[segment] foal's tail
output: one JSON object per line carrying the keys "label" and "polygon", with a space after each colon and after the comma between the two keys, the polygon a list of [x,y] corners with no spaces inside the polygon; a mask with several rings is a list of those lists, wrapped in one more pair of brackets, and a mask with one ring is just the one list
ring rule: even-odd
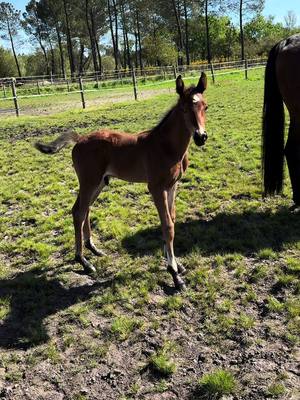
{"label": "foal's tail", "polygon": [[66,146],[68,144],[72,142],[78,142],[78,141],[80,137],[81,136],[76,133],[71,131],[66,131],[68,132],[65,132],[56,139],[50,143],[46,144],[39,142],[35,142],[35,147],[41,152],[47,154],[52,154],[56,153]]}
{"label": "foal's tail", "polygon": [[282,191],[283,181],[284,151],[284,111],[283,100],[278,85],[276,73],[276,61],[279,51],[285,42],[279,42],[270,50],[265,73],[265,80],[264,101],[263,112],[262,147],[262,165],[264,192],[265,195],[273,195]]}

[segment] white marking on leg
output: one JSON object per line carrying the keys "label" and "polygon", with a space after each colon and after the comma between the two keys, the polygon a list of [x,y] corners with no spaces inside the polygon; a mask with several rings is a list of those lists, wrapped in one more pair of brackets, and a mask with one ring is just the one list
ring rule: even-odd
{"label": "white marking on leg", "polygon": [[178,272],[177,262],[174,254],[172,251],[167,251],[166,254],[167,252],[167,257],[168,265],[172,267],[172,269],[176,272]]}

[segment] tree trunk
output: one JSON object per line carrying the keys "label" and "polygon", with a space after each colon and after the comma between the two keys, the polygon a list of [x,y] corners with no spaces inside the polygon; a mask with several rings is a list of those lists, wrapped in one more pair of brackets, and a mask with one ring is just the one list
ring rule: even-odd
{"label": "tree trunk", "polygon": [[241,52],[241,59],[244,60],[245,58],[244,41],[243,23],[243,0],[240,0],[240,8],[239,12],[240,20],[240,34]]}
{"label": "tree trunk", "polygon": [[71,36],[70,29],[69,18],[67,8],[66,0],[63,0],[64,10],[66,22],[67,34],[67,45],[69,58],[71,74],[72,76],[75,75],[75,67],[73,50]]}
{"label": "tree trunk", "polygon": [[134,31],[135,41],[135,67],[138,68],[138,35],[136,30]]}
{"label": "tree trunk", "polygon": [[122,16],[123,30],[124,34],[124,38],[126,45],[124,48],[125,60],[127,60],[127,64],[130,70],[131,68],[131,64],[130,53],[128,35],[126,23],[126,17],[124,7],[124,3],[122,3],[121,10]]}
{"label": "tree trunk", "polygon": [[182,56],[183,44],[182,32],[179,15],[178,12],[176,5],[175,0],[172,0],[173,7],[176,20],[177,27],[178,33],[179,42],[178,49],[178,63],[179,65],[183,65],[183,60]]}
{"label": "tree trunk", "polygon": [[130,50],[129,46],[128,33],[126,28],[125,33],[126,40],[127,54],[127,60],[129,68],[131,69],[132,65],[131,66],[131,61]]}
{"label": "tree trunk", "polygon": [[55,25],[57,36],[58,42],[60,55],[61,67],[62,76],[65,77],[66,77],[65,63],[64,59],[62,43],[61,36],[59,29],[57,25],[57,24]]}
{"label": "tree trunk", "polygon": [[143,70],[142,55],[141,38],[140,30],[139,13],[137,9],[136,11],[136,15],[137,33],[138,37],[139,51],[139,60],[141,72]]}
{"label": "tree trunk", "polygon": [[19,77],[21,77],[21,72],[19,64],[15,50],[14,45],[13,39],[9,22],[7,19],[7,26],[12,48],[13,54],[17,68]]}
{"label": "tree trunk", "polygon": [[99,46],[96,29],[96,27],[93,10],[91,8],[90,12],[90,16],[92,25],[92,32],[97,54],[98,60],[99,71],[102,72],[102,59],[100,51]]}
{"label": "tree trunk", "polygon": [[56,72],[55,57],[54,51],[50,37],[50,35],[48,32],[48,39],[50,48],[51,56],[51,71],[52,75],[55,75]]}
{"label": "tree trunk", "polygon": [[126,71],[127,65],[127,49],[126,45],[127,46],[126,42],[125,31],[124,24],[123,27],[123,44],[124,48],[123,55],[123,67]]}
{"label": "tree trunk", "polygon": [[79,69],[79,73],[82,74],[83,70],[83,64],[84,50],[84,46],[81,42],[80,44],[80,58]]}
{"label": "tree trunk", "polygon": [[116,50],[117,60],[119,60],[120,59],[119,48],[118,29],[118,13],[117,9],[116,2],[115,0],[111,0],[113,1],[114,13],[115,31],[115,42]]}
{"label": "tree trunk", "polygon": [[210,41],[209,26],[208,9],[208,0],[205,0],[205,21],[206,33],[206,37],[207,55],[207,59],[208,63],[211,63],[211,54]]}
{"label": "tree trunk", "polygon": [[188,20],[187,9],[186,0],[184,0],[184,6],[185,24],[185,43],[186,57],[186,61],[187,65],[190,65],[190,60],[189,43],[189,31]]}
{"label": "tree trunk", "polygon": [[40,37],[39,38],[39,43],[43,53],[45,60],[46,70],[46,74],[49,75],[49,68],[48,59],[45,47],[44,46]]}
{"label": "tree trunk", "polygon": [[110,5],[110,0],[107,0],[108,10],[110,26],[111,35],[113,44],[114,57],[115,61],[115,69],[117,72],[118,68],[118,56],[116,48],[116,43],[114,34],[113,25],[112,17]]}
{"label": "tree trunk", "polygon": [[97,59],[96,48],[92,30],[89,19],[90,10],[89,9],[89,0],[85,0],[85,12],[86,22],[89,34],[90,41],[92,54],[93,63],[94,67],[94,71],[97,72],[99,68],[98,66]]}
{"label": "tree trunk", "polygon": [[49,68],[48,59],[45,47],[44,46],[42,40],[41,29],[38,15],[36,9],[34,9],[34,13],[36,21],[37,26],[38,40],[44,56],[45,60],[46,70],[46,74],[49,75]]}

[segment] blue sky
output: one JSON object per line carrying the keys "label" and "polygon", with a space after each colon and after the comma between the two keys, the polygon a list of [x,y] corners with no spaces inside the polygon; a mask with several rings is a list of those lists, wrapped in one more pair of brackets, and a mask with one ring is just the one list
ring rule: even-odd
{"label": "blue sky", "polygon": [[[300,0],[265,0],[265,6],[264,15],[272,15],[276,16],[276,20],[283,21],[284,14],[285,16],[289,10],[294,10],[298,17],[298,24],[300,21]],[[16,8],[25,11],[25,6],[28,2],[28,0],[11,0],[10,2],[14,4]],[[147,1],[149,0],[144,0]]]}
{"label": "blue sky", "polygon": [[288,14],[286,13],[291,10],[294,11],[297,16],[297,22],[299,26],[300,24],[300,0],[266,0],[265,4],[265,8],[263,14],[267,16],[270,15],[276,16],[275,17],[276,22],[284,22],[284,16]]}
{"label": "blue sky", "polygon": [[[291,10],[294,11],[297,17],[297,24],[300,25],[300,0],[265,0],[265,7],[263,13],[266,17],[267,16],[271,15],[275,17],[275,22],[284,22],[284,16],[288,14],[286,13]],[[14,4],[15,8],[20,10],[23,12],[25,11],[25,7],[29,0],[6,0]],[[28,43],[28,42],[24,36],[25,35],[21,35],[21,41],[23,42],[22,47],[22,51],[27,52],[32,48]],[[150,1],[146,0],[144,1]]]}

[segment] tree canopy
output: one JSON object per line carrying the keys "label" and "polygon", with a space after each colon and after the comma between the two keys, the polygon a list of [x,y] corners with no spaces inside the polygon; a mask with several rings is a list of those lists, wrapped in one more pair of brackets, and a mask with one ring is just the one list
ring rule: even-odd
{"label": "tree canopy", "polygon": [[[299,30],[295,13],[288,10],[283,23],[275,23],[273,17],[266,17],[262,15],[265,0],[154,0],[150,1],[136,0],[29,0],[23,15],[11,3],[0,2],[0,37],[9,44],[12,52],[11,60],[15,65],[2,72],[4,75],[15,69],[19,75],[49,74],[79,74],[85,71],[95,71],[100,72],[104,69],[125,69],[134,67],[142,69],[147,66],[185,64],[195,63],[206,60],[228,60],[234,58],[246,58],[264,55],[279,40]],[[22,28],[29,41],[35,48],[32,54],[20,57],[17,35]],[[5,58],[3,50],[0,57]],[[19,63],[20,58],[24,61]]]}

